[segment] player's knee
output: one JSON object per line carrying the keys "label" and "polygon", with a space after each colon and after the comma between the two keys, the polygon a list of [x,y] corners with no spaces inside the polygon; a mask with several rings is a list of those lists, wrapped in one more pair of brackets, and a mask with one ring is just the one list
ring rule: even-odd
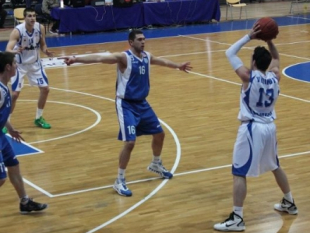
{"label": "player's knee", "polygon": [[2,178],[4,179],[0,179],[0,188],[5,182],[6,178]]}
{"label": "player's knee", "polygon": [[40,87],[40,90],[42,94],[47,95],[49,92],[49,87],[47,86],[45,87]]}
{"label": "player's knee", "polygon": [[165,137],[165,135],[164,131],[160,133],[154,135],[154,138],[159,141],[163,141]]}
{"label": "player's knee", "polygon": [[133,150],[133,149],[135,145],[135,141],[127,141],[125,144],[126,149],[129,150]]}
{"label": "player's knee", "polygon": [[14,91],[12,93],[12,99],[13,101],[18,99],[20,92]]}

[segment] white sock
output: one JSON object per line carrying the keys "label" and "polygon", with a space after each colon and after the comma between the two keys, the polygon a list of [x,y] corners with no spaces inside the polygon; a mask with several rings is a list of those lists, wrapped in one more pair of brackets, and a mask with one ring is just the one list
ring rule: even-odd
{"label": "white sock", "polygon": [[158,156],[153,155],[153,162],[158,163],[161,161],[161,156],[160,155]]}
{"label": "white sock", "polygon": [[124,179],[125,177],[125,169],[123,169],[119,168],[118,171],[118,177],[119,181],[120,179]]}
{"label": "white sock", "polygon": [[290,202],[293,203],[293,200],[291,192],[284,194],[284,198]]}
{"label": "white sock", "polygon": [[242,219],[243,217],[243,207],[239,207],[235,206],[233,208],[233,212],[240,216]]}
{"label": "white sock", "polygon": [[43,109],[38,109],[37,107],[36,118],[37,119],[39,119],[43,114]]}
{"label": "white sock", "polygon": [[12,114],[9,114],[8,120],[6,120],[10,122],[10,119]]}
{"label": "white sock", "polygon": [[20,203],[24,205],[28,203],[29,199],[28,195],[25,196],[21,198],[20,199]]}

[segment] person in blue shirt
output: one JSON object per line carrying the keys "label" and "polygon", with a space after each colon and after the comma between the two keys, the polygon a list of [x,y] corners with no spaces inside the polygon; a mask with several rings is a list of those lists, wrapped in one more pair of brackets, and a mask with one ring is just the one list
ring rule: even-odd
{"label": "person in blue shirt", "polygon": [[132,192],[127,187],[125,177],[125,172],[132,152],[134,148],[137,136],[144,135],[153,135],[152,144],[153,160],[147,168],[148,170],[156,173],[163,178],[170,179],[174,176],[162,165],[161,155],[165,134],[155,113],[149,104],[146,99],[150,89],[149,72],[151,64],[159,65],[181,70],[186,72],[191,70],[190,62],[186,62],[179,64],[166,59],[156,57],[148,52],[144,51],[145,41],[145,37],[142,31],[138,30],[133,30],[129,33],[128,40],[130,47],[127,51],[119,53],[114,53],[107,55],[92,55],[81,57],[61,57],[67,65],[75,63],[96,63],[117,64],[116,99],[116,108],[120,129],[118,139],[124,141],[124,145],[119,156],[119,163],[118,176],[113,186],[117,193],[124,196],[131,196]]}
{"label": "person in blue shirt", "polygon": [[[47,208],[49,205],[35,202],[27,196],[24,186],[23,179],[20,172],[19,163],[13,150],[5,134],[0,130],[0,187],[4,184],[7,176],[5,166],[8,170],[9,178],[17,193],[20,199],[20,213],[25,214],[35,211],[41,211]],[[1,130],[5,125],[9,133],[13,139],[19,142],[23,139],[20,132],[14,129],[8,120],[9,115],[11,110],[11,98],[9,90],[7,85],[11,77],[15,75],[17,66],[15,59],[15,54],[8,52],[0,52],[0,126]]]}

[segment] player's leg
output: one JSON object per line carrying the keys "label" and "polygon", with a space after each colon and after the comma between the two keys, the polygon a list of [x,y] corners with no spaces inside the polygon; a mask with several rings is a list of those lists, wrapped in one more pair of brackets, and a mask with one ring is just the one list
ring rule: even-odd
{"label": "player's leg", "polygon": [[118,176],[114,183],[113,187],[120,195],[127,196],[131,196],[133,192],[127,188],[125,176],[126,169],[130,159],[131,153],[134,148],[136,139],[136,127],[139,120],[139,116],[136,116],[131,109],[132,109],[131,104],[121,99],[116,99],[116,108],[120,129],[118,139],[124,141],[123,147],[119,155],[119,161]]}
{"label": "player's leg", "polygon": [[0,187],[4,184],[6,180],[6,176],[5,165],[3,161],[2,152],[0,152]]}
{"label": "player's leg", "polygon": [[265,159],[269,161],[263,161],[263,163],[261,167],[264,168],[264,164],[268,164],[269,166],[269,170],[268,171],[272,170],[273,173],[276,181],[278,185],[283,193],[284,196],[280,202],[274,205],[274,209],[291,214],[297,214],[298,210],[294,202],[287,176],[283,169],[280,167],[278,157],[277,143],[276,132],[276,128],[275,124],[272,123],[265,126],[268,127],[268,132],[270,132],[269,137],[266,141],[265,152],[268,156],[267,155]]}
{"label": "player's leg", "polygon": [[147,101],[143,101],[145,102],[141,105],[140,114],[140,121],[137,127],[137,136],[144,135],[152,135],[152,144],[153,160],[147,168],[148,170],[157,174],[166,179],[171,179],[174,175],[163,166],[161,156],[165,135],[157,116]]}
{"label": "player's leg", "polygon": [[245,225],[243,219],[243,204],[247,194],[246,177],[251,168],[253,161],[253,148],[252,127],[252,123],[250,122],[248,123],[244,123],[239,126],[237,137],[234,147],[233,156],[233,164],[232,168],[233,180],[233,211],[226,220],[220,223],[214,225],[214,229],[221,231],[241,231],[245,230]]}
{"label": "player's leg", "polygon": [[38,86],[40,92],[37,105],[36,118],[35,116],[34,124],[39,127],[46,129],[50,129],[51,125],[48,123],[46,121],[43,117],[43,112],[48,96],[49,92],[48,79],[44,69],[40,63],[34,63],[31,68],[31,71],[28,72],[28,76],[29,82],[31,86]]}
{"label": "player's leg", "polygon": [[36,202],[35,202],[30,198],[28,197],[26,193],[22,176],[20,172],[19,163],[19,162],[16,157],[11,146],[7,140],[6,139],[2,141],[2,142],[4,146],[3,150],[2,150],[4,163],[8,170],[8,174],[9,178],[17,193],[20,199],[20,212],[23,214],[29,213],[33,211],[41,211],[47,208],[47,204],[43,204]]}

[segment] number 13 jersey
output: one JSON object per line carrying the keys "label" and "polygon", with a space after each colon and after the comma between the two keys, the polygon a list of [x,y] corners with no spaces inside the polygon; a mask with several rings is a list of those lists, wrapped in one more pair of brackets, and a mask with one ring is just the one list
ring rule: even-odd
{"label": "number 13 jersey", "polygon": [[263,123],[268,123],[273,122],[276,118],[274,107],[277,100],[280,92],[279,85],[278,81],[274,72],[266,72],[266,75],[258,70],[252,70],[250,76],[250,81],[247,89],[245,90],[242,89],[240,97],[240,109],[238,117],[239,121],[252,121]]}

